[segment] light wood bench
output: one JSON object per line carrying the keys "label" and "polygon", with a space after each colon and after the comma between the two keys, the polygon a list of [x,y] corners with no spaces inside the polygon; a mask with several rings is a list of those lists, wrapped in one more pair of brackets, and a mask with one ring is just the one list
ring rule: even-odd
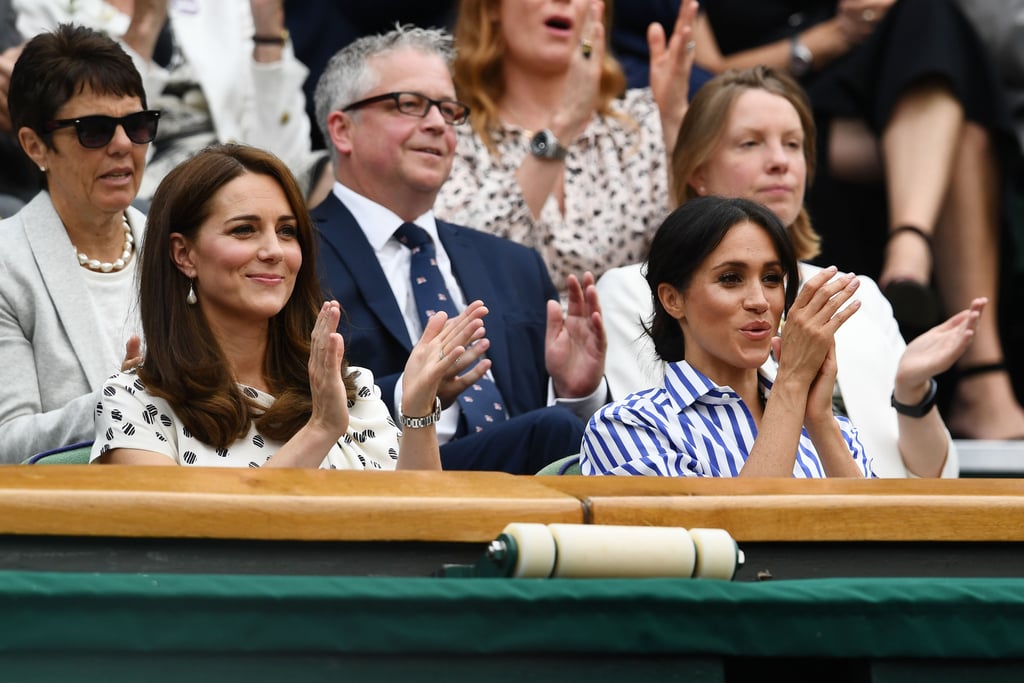
{"label": "light wood bench", "polygon": [[0,468],[0,534],[320,541],[429,541],[480,542],[493,540],[510,521],[583,523],[582,505],[574,496],[541,485],[536,478],[489,472],[365,472],[310,470],[57,465]]}
{"label": "light wood bench", "polygon": [[589,523],[724,528],[740,541],[1024,541],[1024,480],[1000,479],[931,479],[825,480],[589,477],[544,477],[544,485],[579,498],[585,504]]}

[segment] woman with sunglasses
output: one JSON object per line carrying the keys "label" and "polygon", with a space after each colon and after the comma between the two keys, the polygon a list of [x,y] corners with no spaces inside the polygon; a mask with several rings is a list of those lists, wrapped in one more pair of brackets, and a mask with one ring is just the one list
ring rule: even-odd
{"label": "woman with sunglasses", "polygon": [[147,206],[161,179],[174,167],[204,147],[219,142],[239,142],[267,149],[286,162],[307,192],[327,190],[315,181],[332,179],[325,150],[313,150],[303,85],[310,71],[296,57],[285,23],[285,0],[210,0],[205,2],[169,0],[35,0],[19,3],[18,28],[26,38],[68,22],[98,30],[118,41],[136,64],[153,107],[162,111],[165,119],[150,151],[136,206]]}
{"label": "woman with sunglasses", "polygon": [[137,362],[140,349],[137,315],[133,308],[137,252],[146,218],[132,207],[145,166],[147,149],[157,130],[158,112],[148,111],[143,83],[129,56],[110,38],[87,28],[63,25],[52,32],[40,34],[27,43],[11,74],[9,105],[11,120],[23,150],[38,169],[41,191],[16,214],[0,223],[0,365],[4,366],[0,394],[0,462],[18,462],[38,452],[92,439],[96,390],[110,374]]}

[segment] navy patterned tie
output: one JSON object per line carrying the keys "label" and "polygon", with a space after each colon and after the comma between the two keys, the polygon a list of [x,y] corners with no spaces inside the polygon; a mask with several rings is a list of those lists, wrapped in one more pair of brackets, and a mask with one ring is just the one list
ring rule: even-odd
{"label": "navy patterned tie", "polygon": [[[422,326],[425,327],[430,316],[439,311],[444,311],[453,319],[457,313],[441,273],[437,266],[435,248],[428,233],[420,227],[410,223],[404,223],[395,231],[395,237],[411,251],[411,286]],[[489,425],[507,419],[502,397],[499,390],[492,380],[485,376],[461,393],[458,398],[467,433],[482,431]]]}

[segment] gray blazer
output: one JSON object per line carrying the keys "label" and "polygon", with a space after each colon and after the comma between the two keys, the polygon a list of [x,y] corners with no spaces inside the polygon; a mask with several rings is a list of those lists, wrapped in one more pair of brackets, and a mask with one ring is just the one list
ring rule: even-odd
{"label": "gray blazer", "polygon": [[[0,463],[16,463],[39,451],[94,438],[93,414],[97,391],[106,379],[120,369],[127,339],[106,339],[98,322],[104,313],[96,308],[69,238],[47,192],[43,191],[14,216],[0,222]],[[141,212],[129,207],[128,218],[137,243],[141,244],[145,218]],[[136,254],[129,266],[134,272],[139,260]]]}

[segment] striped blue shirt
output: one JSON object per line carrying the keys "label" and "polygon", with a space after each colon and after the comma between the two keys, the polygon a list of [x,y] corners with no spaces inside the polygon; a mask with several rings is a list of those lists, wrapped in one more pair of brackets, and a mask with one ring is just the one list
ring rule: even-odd
{"label": "striped blue shirt", "polygon": [[[746,405],[731,388],[717,386],[685,361],[667,364],[664,385],[631,394],[622,400],[606,405],[591,418],[584,434],[581,456],[582,474],[733,477],[739,474],[755,442],[757,427]],[[802,429],[793,475],[798,478],[820,478],[826,475],[807,432]],[[866,477],[874,477],[870,461],[864,453],[855,428],[846,417],[836,416],[842,434],[857,464]],[[759,376],[767,396],[772,382]]]}

